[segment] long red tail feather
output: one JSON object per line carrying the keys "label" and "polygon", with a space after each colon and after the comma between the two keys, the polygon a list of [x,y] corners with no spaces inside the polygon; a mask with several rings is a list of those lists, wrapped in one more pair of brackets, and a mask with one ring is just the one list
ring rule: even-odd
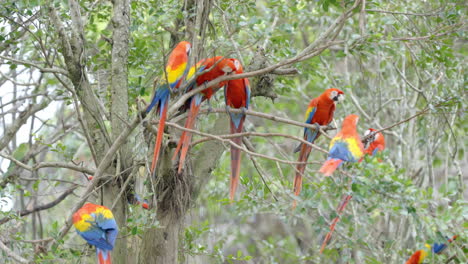
{"label": "long red tail feather", "polygon": [[[230,200],[233,201],[238,184],[240,176],[240,174],[241,150],[236,147],[231,145],[231,171],[230,194]],[[243,124],[245,119],[245,116],[243,116],[240,121],[238,128],[235,127],[235,124],[231,120],[230,124],[231,128],[231,134],[236,133],[241,133],[243,128]],[[242,137],[237,137],[232,139],[233,142],[240,146],[241,146],[242,142]]]}
{"label": "long red tail feather", "polygon": [[331,176],[332,174],[339,166],[343,161],[339,159],[332,159],[334,158],[327,160],[320,169],[319,172],[324,174],[326,176]]}
{"label": "long red tail feather", "polygon": [[337,214],[338,214],[333,220],[330,226],[330,230],[327,234],[321,246],[320,253],[322,253],[329,241],[335,229],[336,225],[339,221],[340,217],[342,213],[346,207],[348,203],[352,197],[351,195],[346,195],[342,201],[337,209]]}
{"label": "long red tail feather", "polygon": [[108,250],[104,250],[96,248],[97,258],[98,260],[98,264],[112,264],[111,259],[110,251]]}
{"label": "long red tail feather", "polygon": [[[305,171],[306,165],[307,164],[297,164],[296,168],[296,172],[293,184],[294,188],[293,190],[295,195],[299,196],[302,186],[302,178]],[[305,162],[307,161],[310,154],[312,148],[309,146],[305,144],[301,144],[299,157],[298,161],[301,162]],[[296,206],[296,200],[294,200],[293,205],[293,210]]]}
{"label": "long red tail feather", "polygon": [[[191,143],[192,133],[185,131],[185,136],[182,142],[182,147],[180,153],[179,164],[178,169],[178,173],[181,173],[184,166],[184,164],[189,147]],[[193,100],[191,106],[190,111],[189,111],[186,124],[186,128],[191,129],[193,129],[195,124],[196,118],[198,114],[201,105],[197,105],[196,100]],[[181,143],[180,141],[179,144]]]}
{"label": "long red tail feather", "polygon": [[162,110],[162,114],[159,121],[158,129],[155,144],[152,162],[151,167],[151,174],[153,174],[159,158],[160,150],[161,145],[164,132],[165,123],[167,114],[167,102],[166,104]]}

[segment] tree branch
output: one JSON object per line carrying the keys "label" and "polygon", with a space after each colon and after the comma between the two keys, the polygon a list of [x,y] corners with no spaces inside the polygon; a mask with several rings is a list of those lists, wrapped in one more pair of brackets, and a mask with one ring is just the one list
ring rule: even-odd
{"label": "tree branch", "polygon": [[[31,209],[27,209],[17,212],[18,215],[22,217],[38,211],[46,210],[55,206],[61,202],[62,201],[75,190],[78,186],[76,185],[71,187],[64,192],[57,198],[51,202],[41,205],[35,207]],[[1,225],[11,220],[12,219],[8,217],[4,217],[6,218],[0,219],[0,225]]]}
{"label": "tree branch", "polygon": [[29,261],[16,254],[16,253],[11,250],[0,240],[0,249],[1,249],[9,256],[20,263],[25,263],[25,264],[29,263]]}

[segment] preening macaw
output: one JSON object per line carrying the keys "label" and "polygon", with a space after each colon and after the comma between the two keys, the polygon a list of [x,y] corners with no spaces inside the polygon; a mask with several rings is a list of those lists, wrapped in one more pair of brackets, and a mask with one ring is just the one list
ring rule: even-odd
{"label": "preening macaw", "polygon": [[159,158],[160,149],[164,132],[165,123],[167,115],[167,111],[170,98],[170,90],[168,89],[174,90],[178,89],[184,80],[188,70],[187,64],[191,48],[191,44],[186,41],[179,42],[169,56],[165,71],[162,77],[163,83],[158,87],[150,104],[145,111],[150,112],[153,107],[157,105],[157,110],[160,117],[157,133],[151,167],[151,173],[153,173]]}
{"label": "preening macaw", "polygon": [[329,176],[344,162],[356,162],[360,160],[364,153],[363,145],[360,138],[359,134],[357,132],[357,124],[359,117],[353,114],[346,117],[343,122],[341,131],[334,137],[330,143],[328,159],[327,160],[320,169],[319,172],[323,173],[325,176]]}
{"label": "preening macaw", "polygon": [[[375,156],[378,152],[385,150],[385,139],[382,133],[378,132],[367,142],[366,147],[363,153],[371,156]],[[369,128],[365,133],[364,135],[366,136],[378,130],[371,128]]]}
{"label": "preening macaw", "polygon": [[[236,71],[236,69],[233,60],[220,56],[210,58],[201,60],[201,61],[191,68],[187,76],[187,80],[190,80],[194,76],[195,72],[201,73],[205,70],[208,70],[197,77],[188,87],[187,91],[189,91],[219,77]],[[213,87],[208,87],[187,100],[186,105],[183,110],[189,109],[185,125],[185,128],[189,129],[193,129],[201,104],[204,100],[209,100],[214,93],[227,84],[227,81],[223,81]],[[174,154],[173,159],[174,160],[180,152],[179,164],[178,169],[178,173],[181,173],[191,140],[191,133],[187,131],[183,131]]]}
{"label": "preening macaw", "polygon": [[[305,122],[308,124],[314,124],[322,126],[327,125],[333,120],[334,113],[337,103],[344,100],[344,93],[340,90],[335,88],[331,88],[326,90],[318,97],[311,100],[305,114]],[[295,152],[300,151],[298,162],[304,162],[304,164],[298,164],[296,167],[296,172],[293,185],[295,194],[297,197],[300,193],[302,185],[302,179],[306,166],[305,162],[307,161],[311,151],[311,146],[301,143],[295,151]],[[304,128],[304,134],[303,138],[312,144],[320,135],[320,133],[317,126],[317,129],[313,130],[309,128]],[[296,203],[295,201],[293,206],[294,208]]]}
{"label": "preening macaw", "polygon": [[432,246],[432,252],[436,254],[441,254],[447,247],[449,242],[450,243],[452,243],[455,239],[456,241],[457,235],[455,235],[451,238],[447,238],[447,241],[448,243],[434,243]]}
{"label": "preening macaw", "polygon": [[[424,260],[428,254],[428,253],[426,250],[422,249],[417,251],[407,260],[406,264],[419,264],[423,263]],[[427,244],[425,246],[429,249],[431,249],[431,246]]]}
{"label": "preening macaw", "polygon": [[111,258],[110,253],[114,247],[118,232],[118,226],[110,209],[104,206],[88,203],[73,214],[72,220],[78,234],[90,244],[96,247],[96,252],[99,264],[111,264]]}
{"label": "preening macaw", "polygon": [[[226,107],[230,117],[230,128],[231,134],[237,133],[241,133],[243,129],[243,124],[245,120],[246,116],[244,113],[233,113],[229,112],[229,108],[243,109],[245,110],[249,108],[250,98],[250,86],[248,78],[231,80],[230,80],[225,87],[225,99]],[[241,151],[237,148],[231,145],[231,172],[230,195],[230,200],[234,200],[235,193],[238,185],[240,174]],[[241,63],[236,59],[232,59],[236,67],[235,73],[238,74],[243,73],[243,69]],[[236,137],[231,140],[238,145],[242,145],[242,137]]]}

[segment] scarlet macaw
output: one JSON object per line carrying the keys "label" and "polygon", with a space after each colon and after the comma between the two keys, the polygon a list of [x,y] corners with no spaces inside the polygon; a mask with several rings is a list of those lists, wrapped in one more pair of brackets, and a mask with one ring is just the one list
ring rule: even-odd
{"label": "scarlet macaw", "polygon": [[334,137],[330,143],[328,159],[322,166],[319,171],[326,176],[330,176],[343,162],[356,162],[360,160],[364,153],[363,145],[361,141],[360,137],[356,130],[357,123],[360,118],[356,115],[353,114],[346,117],[343,122],[341,131]]}
{"label": "scarlet macaw", "polygon": [[[419,264],[423,263],[424,259],[427,257],[428,253],[428,252],[422,249],[417,251],[407,260],[406,264]],[[429,249],[431,249],[431,246],[427,244],[425,246]]]}
{"label": "scarlet macaw", "polygon": [[158,161],[164,130],[170,96],[170,89],[174,91],[179,88],[186,76],[188,69],[187,64],[191,48],[191,44],[186,41],[179,42],[169,56],[165,71],[162,78],[165,82],[158,87],[150,104],[146,110],[148,114],[155,105],[157,106],[158,113],[160,117],[156,139],[155,143],[151,169],[151,173],[153,173]]}
{"label": "scarlet macaw", "polygon": [[[382,133],[378,132],[368,141],[366,145],[367,145],[363,153],[371,156],[375,156],[378,152],[385,150],[385,139]],[[364,135],[367,136],[372,133],[376,131],[378,131],[372,128],[369,128],[365,133]]]}
{"label": "scarlet macaw", "polygon": [[99,264],[111,264],[111,258],[110,253],[114,247],[118,232],[118,226],[110,209],[104,206],[88,203],[73,214],[72,220],[78,234],[90,244],[96,247],[96,252]]}
{"label": "scarlet macaw", "polygon": [[[233,113],[229,112],[229,108],[241,109],[245,110],[249,108],[250,98],[250,85],[248,78],[231,80],[230,80],[225,87],[225,100],[227,111],[230,116],[230,128],[231,134],[237,133],[241,133],[243,129],[243,124],[246,117],[245,113]],[[235,193],[237,188],[240,175],[240,169],[241,153],[239,149],[231,145],[231,172],[230,195],[230,200],[234,200]],[[236,67],[236,74],[240,74],[244,72],[241,63],[236,59],[231,59],[234,63]],[[237,145],[241,145],[242,137],[237,137],[232,139]]]}
{"label": "scarlet macaw", "polygon": [[[208,71],[201,74],[188,86],[187,91],[189,91],[221,76],[236,71],[236,67],[231,59],[228,59],[220,56],[210,58],[201,60],[201,61],[191,68],[187,76],[187,80],[191,79],[195,72],[201,73],[205,70]],[[185,124],[185,128],[189,129],[193,129],[201,104],[205,100],[209,100],[214,93],[227,84],[227,81],[223,81],[213,87],[208,87],[187,100],[185,107],[181,109],[186,111],[189,107],[188,115]],[[174,154],[173,159],[174,160],[180,152],[179,164],[178,169],[178,173],[181,173],[191,140],[191,133],[187,131],[183,131]]]}
{"label": "scarlet macaw", "polygon": [[[352,196],[351,194],[347,194],[341,202],[337,210],[337,216],[333,220],[330,226],[330,230],[327,234],[322,244],[321,248],[320,253],[322,253],[331,237],[336,225],[340,218],[342,213],[350,200],[351,200]],[[383,135],[379,132],[368,141],[368,145],[364,152],[366,154],[373,156],[379,152],[385,150],[385,141]],[[377,130],[370,128],[365,133],[365,137],[371,133]],[[364,159],[362,157],[359,162],[360,162]]]}
{"label": "scarlet macaw", "polygon": [[[305,119],[307,124],[316,124],[317,129],[313,130],[309,128],[304,128],[304,134],[303,138],[312,144],[320,135],[318,128],[318,126],[328,125],[332,121],[335,109],[337,103],[344,100],[344,93],[340,90],[335,88],[331,88],[326,90],[318,97],[311,100],[305,114]],[[302,185],[302,179],[306,166],[305,162],[307,162],[309,156],[312,148],[308,145],[302,143],[296,148],[295,152],[300,151],[298,162],[304,162],[304,164],[298,164],[296,167],[296,172],[293,185],[295,194],[297,197],[300,193]],[[293,206],[294,208],[296,203],[295,201]]]}

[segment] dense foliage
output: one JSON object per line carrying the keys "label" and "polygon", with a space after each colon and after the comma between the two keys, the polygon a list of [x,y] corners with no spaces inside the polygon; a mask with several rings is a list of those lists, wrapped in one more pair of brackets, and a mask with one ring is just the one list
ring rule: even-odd
{"label": "dense foliage", "polygon": [[[347,100],[337,106],[333,127],[339,127],[345,116],[352,113],[360,115],[359,130],[361,134],[370,127],[384,130],[388,148],[376,158],[365,157],[364,162],[348,166],[327,179],[316,172],[327,155],[318,151],[312,151],[297,208],[292,211],[292,183],[297,155],[293,152],[299,142],[285,136],[248,136],[249,148],[270,158],[242,154],[241,183],[233,204],[228,199],[230,162],[228,150],[221,156],[210,157],[216,164],[209,177],[192,190],[190,208],[183,218],[177,257],[182,263],[401,263],[426,243],[443,242],[446,236],[459,235],[459,239],[441,255],[430,255],[427,263],[467,263],[468,212],[466,182],[467,160],[464,154],[467,146],[466,89],[466,4],[462,1],[346,1],[329,0],[307,1],[171,1],[141,0],[130,2],[130,33],[127,65],[129,117],[124,118],[129,125],[142,108],[141,99],[150,101],[155,78],[162,75],[168,53],[177,41],[198,39],[198,57],[218,55],[239,58],[248,71],[261,69],[301,55],[311,45],[327,45],[326,49],[306,59],[283,66],[297,68],[297,74],[283,75],[274,72],[253,77],[252,110],[303,122],[303,114],[310,100],[327,88],[336,87],[344,91]],[[72,230],[63,237],[60,232],[72,207],[78,202],[89,182],[88,178],[100,165],[93,160],[93,151],[99,152],[100,145],[90,146],[87,129],[96,129],[84,125],[86,103],[82,99],[64,53],[62,36],[50,10],[55,10],[67,34],[73,37],[74,24],[73,1],[19,1],[7,0],[0,3],[0,82],[1,88],[0,197],[12,197],[15,210],[0,212],[0,258],[15,264],[12,254],[41,263],[59,262],[82,263],[85,256],[94,257],[94,253]],[[99,102],[98,108],[104,121],[99,127],[113,135],[117,132],[111,121],[113,101],[111,87],[114,36],[113,3],[106,1],[78,1],[81,12],[83,50],[79,58],[92,90]],[[154,137],[142,123],[129,136],[127,142],[132,161],[130,167],[113,161],[111,175],[128,174],[119,187],[127,193],[137,193],[154,202],[154,181],[148,171]],[[119,236],[125,237],[129,257],[143,263],[146,255],[138,250],[146,241],[143,235],[151,230],[166,227],[158,222],[161,212],[128,205]],[[245,126],[247,132],[274,133],[302,137],[303,128],[256,116],[248,116]],[[325,252],[319,255],[320,246],[344,194],[353,195]],[[216,130],[218,120],[228,119],[227,114],[216,112],[198,117],[197,129],[217,136],[228,134],[228,130]],[[196,161],[207,142],[194,145],[190,153],[196,167],[205,167]],[[212,104],[215,109],[224,109],[224,99],[220,91]],[[325,42],[316,42],[333,25],[336,33]],[[259,90],[260,78],[270,78],[268,93]],[[358,5],[340,25],[336,26],[337,19],[354,5]],[[328,149],[329,138],[322,136],[316,143],[320,148]],[[102,191],[98,189],[87,199],[94,202],[102,199]],[[45,211],[33,210],[52,201],[59,201]],[[97,186],[118,184],[116,179],[108,179]],[[70,164],[89,169],[71,170],[62,164]],[[178,130],[170,128],[171,140],[177,140]],[[57,162],[56,166],[37,166],[46,162]],[[223,143],[217,147],[229,150],[229,144]],[[354,175],[354,181],[349,185],[349,175]],[[191,175],[198,180],[206,175]]]}

